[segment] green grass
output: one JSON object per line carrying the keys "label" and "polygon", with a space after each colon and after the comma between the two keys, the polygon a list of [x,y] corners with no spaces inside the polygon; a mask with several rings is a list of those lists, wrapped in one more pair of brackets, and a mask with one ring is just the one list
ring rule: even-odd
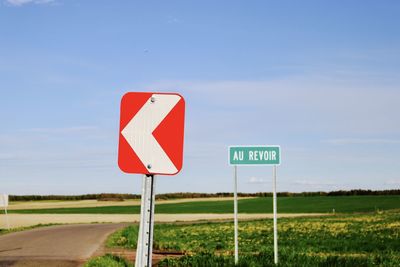
{"label": "green grass", "polygon": [[[288,252],[281,255],[278,267],[294,267],[292,266],[304,267],[314,266],[315,267],[353,267],[360,266],[365,267],[372,266],[398,266],[398,263],[391,258],[390,255],[378,255],[366,258],[347,256],[326,256],[328,257],[310,256],[305,255]],[[180,267],[184,266],[197,267],[208,267],[235,266],[233,257],[229,256],[219,256],[211,254],[197,254],[199,255],[187,256],[177,259],[165,259],[158,264],[159,267]],[[239,258],[239,263],[235,267],[275,267],[274,261],[272,253],[267,253],[263,252],[255,255],[245,255]]]}
{"label": "green grass", "polygon": [[[400,195],[391,195],[389,196],[343,196],[329,197],[325,196],[305,197],[284,197],[278,198],[278,209],[279,213],[330,213],[334,208],[337,213],[368,212],[379,210],[387,210],[400,208]],[[233,213],[233,201],[199,201],[197,202],[192,202],[169,204],[162,204],[156,205],[156,213],[163,214],[202,213]],[[140,206],[112,206],[110,207],[65,208],[18,210],[10,210],[9,213],[36,214],[140,214]],[[272,198],[256,198],[239,200],[239,213],[272,213]]]}
{"label": "green grass", "polygon": [[128,263],[125,259],[115,256],[107,254],[107,255],[100,257],[94,258],[85,263],[84,267],[133,267],[133,264]]}
{"label": "green grass", "polygon": [[[367,214],[353,214],[311,218],[291,218],[278,220],[279,238],[280,266],[397,266],[400,261],[400,210]],[[156,224],[154,235],[154,249],[166,251],[181,251],[188,255],[179,259],[167,259],[161,262],[159,266],[233,266],[233,254],[234,248],[233,235],[233,223],[199,223],[195,224]],[[259,220],[239,222],[239,248],[241,261],[239,266],[272,266],[273,258],[273,230],[272,220]],[[108,245],[129,248],[136,248],[137,226],[131,226],[121,231],[118,231],[110,237]]]}
{"label": "green grass", "polygon": [[117,231],[108,238],[106,242],[106,246],[111,248],[114,247],[118,247],[135,248],[137,247],[138,227],[136,226],[134,227],[128,227]]}
{"label": "green grass", "polygon": [[2,235],[10,233],[18,232],[23,231],[30,230],[43,227],[51,226],[62,225],[60,224],[55,223],[51,223],[49,224],[39,224],[31,226],[25,227],[12,228],[9,230],[4,228],[0,228],[0,235]]}
{"label": "green grass", "polygon": [[18,214],[140,214],[140,206],[108,206],[106,207],[93,207],[71,208],[62,208],[40,209],[14,210],[8,210],[9,214],[13,213]]}

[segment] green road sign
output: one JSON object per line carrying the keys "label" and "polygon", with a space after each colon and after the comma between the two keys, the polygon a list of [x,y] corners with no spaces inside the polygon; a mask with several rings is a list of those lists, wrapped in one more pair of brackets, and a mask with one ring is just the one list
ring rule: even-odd
{"label": "green road sign", "polygon": [[280,146],[229,146],[229,164],[232,165],[280,165]]}

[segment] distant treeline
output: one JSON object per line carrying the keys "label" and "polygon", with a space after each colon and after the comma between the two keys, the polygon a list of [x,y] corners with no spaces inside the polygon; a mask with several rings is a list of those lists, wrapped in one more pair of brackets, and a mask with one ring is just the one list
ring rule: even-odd
{"label": "distant treeline", "polygon": [[[344,196],[367,195],[400,195],[400,189],[388,190],[368,190],[356,189],[347,191],[344,190],[327,192],[320,191],[318,192],[303,192],[299,193],[285,192],[279,192],[276,194],[280,197],[294,197],[298,196],[302,197],[313,196]],[[157,199],[168,199],[191,198],[197,198],[220,197],[233,197],[233,193],[227,192],[222,192],[218,193],[179,193],[161,194],[156,196]],[[238,197],[271,197],[273,193],[269,192],[260,192],[256,193],[238,193]]]}
{"label": "distant treeline", "polygon": [[45,200],[62,200],[66,201],[75,200],[122,200],[120,201],[127,199],[140,199],[140,195],[128,194],[105,193],[101,193],[103,194],[96,194],[74,195],[10,195],[9,198],[10,201],[31,201],[36,200],[34,201]]}
{"label": "distant treeline", "polygon": [[[88,200],[111,201],[121,201],[129,199],[140,199],[140,195],[134,194],[125,194],[103,193],[101,194],[71,195],[14,195],[9,196],[10,201],[22,201],[45,200]],[[377,191],[373,190],[365,190],[357,189],[346,191],[342,190],[329,192],[304,192],[300,193],[282,192],[276,193],[280,197],[292,197],[301,196],[305,197],[310,196],[346,196],[369,195],[400,195],[400,189],[388,190],[381,190]],[[156,196],[156,199],[162,200],[192,198],[206,198],[233,197],[233,193],[226,192],[214,193],[194,193],[186,192],[184,193],[174,193],[160,194]],[[272,197],[272,192],[260,192],[258,193],[238,193],[238,197]]]}

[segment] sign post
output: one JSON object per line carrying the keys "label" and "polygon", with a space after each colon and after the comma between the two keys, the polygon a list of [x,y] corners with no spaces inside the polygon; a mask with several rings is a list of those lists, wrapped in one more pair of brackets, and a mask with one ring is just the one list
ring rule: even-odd
{"label": "sign post", "polygon": [[234,235],[235,241],[234,239],[235,245],[235,264],[238,264],[238,222],[238,208],[237,201],[238,203],[237,190],[237,167],[235,164],[234,169]]}
{"label": "sign post", "polygon": [[4,194],[0,195],[0,207],[3,207],[4,209],[6,221],[8,231],[10,229],[9,218],[8,220],[8,215],[7,211],[8,203],[9,202],[8,199],[9,198],[7,194]]}
{"label": "sign post", "polygon": [[235,249],[235,264],[238,264],[238,223],[237,192],[237,166],[239,165],[248,166],[273,165],[273,214],[274,236],[274,263],[278,265],[278,246],[277,223],[277,207],[276,184],[277,165],[280,165],[281,159],[280,146],[269,146],[262,145],[258,146],[229,146],[229,164],[234,167],[234,205]]}
{"label": "sign post", "polygon": [[274,263],[277,264],[278,264],[278,242],[277,223],[277,202],[276,183],[276,177],[277,167],[275,164],[273,167],[273,214],[274,234]]}
{"label": "sign post", "polygon": [[184,125],[185,103],[183,97],[178,94],[170,93],[135,93],[131,92],[124,95],[121,101],[121,112],[119,141],[118,164],[121,170],[127,173],[132,173],[143,174],[141,202],[141,212],[135,266],[144,267],[152,267],[153,230],[154,226],[155,194],[155,175],[176,175],[182,168],[183,160]]}
{"label": "sign post", "polygon": [[135,262],[135,266],[152,266],[151,261],[153,238],[154,219],[155,189],[155,176],[150,175],[143,176],[142,186],[141,211],[139,231],[138,239],[138,243]]}

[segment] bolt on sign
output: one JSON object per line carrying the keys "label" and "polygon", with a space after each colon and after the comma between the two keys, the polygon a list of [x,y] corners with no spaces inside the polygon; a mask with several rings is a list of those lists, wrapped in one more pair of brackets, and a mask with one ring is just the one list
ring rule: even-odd
{"label": "bolt on sign", "polygon": [[184,125],[185,103],[183,97],[178,94],[154,93],[137,93],[131,92],[124,95],[121,102],[121,110],[118,163],[121,170],[127,173],[175,175],[182,169],[183,161]]}
{"label": "bolt on sign", "polygon": [[230,146],[229,149],[230,153],[229,154],[229,159],[230,165],[280,165],[280,146]]}

